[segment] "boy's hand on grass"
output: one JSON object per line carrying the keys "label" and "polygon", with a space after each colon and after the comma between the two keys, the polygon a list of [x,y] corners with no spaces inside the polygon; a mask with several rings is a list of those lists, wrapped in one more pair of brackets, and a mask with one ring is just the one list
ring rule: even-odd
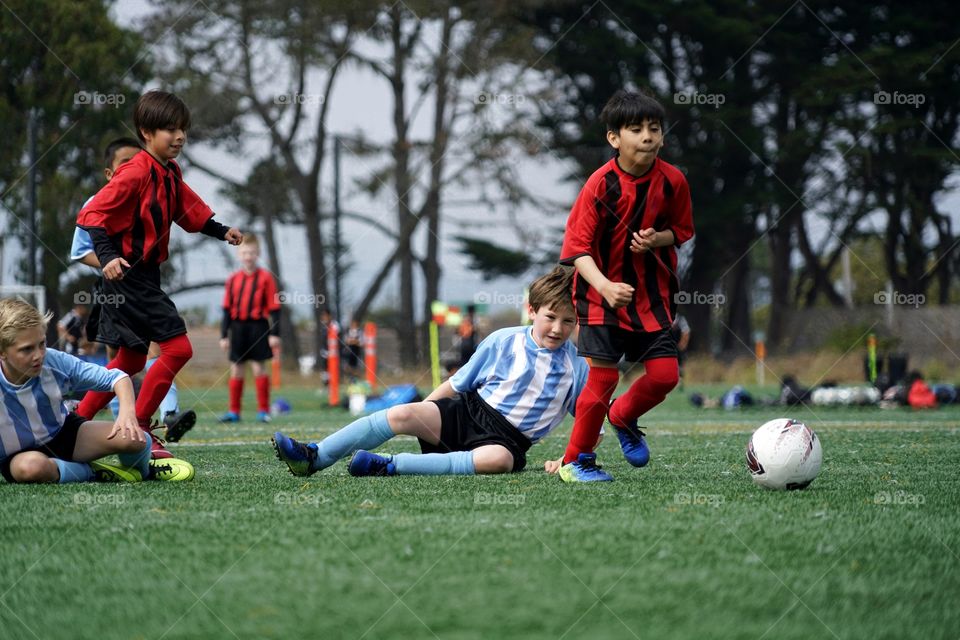
{"label": "boy's hand on grass", "polygon": [[555,460],[547,460],[544,464],[544,468],[545,472],[549,474],[553,474],[557,473],[562,465],[562,457]]}
{"label": "boy's hand on grass", "polygon": [[107,438],[112,439],[117,436],[123,439],[128,439],[140,442],[145,442],[145,436],[143,431],[140,427],[134,412],[125,412],[121,411],[118,415],[113,428]]}
{"label": "boy's hand on grass", "polygon": [[632,301],[634,292],[634,288],[626,283],[618,282],[610,282],[608,281],[599,292],[611,307],[616,308],[624,307]]}
{"label": "boy's hand on grass", "polygon": [[118,257],[107,263],[102,270],[105,280],[118,280],[123,278],[123,267],[130,268],[130,264],[122,257]]}
{"label": "boy's hand on grass", "polygon": [[242,242],[243,236],[242,232],[236,228],[230,227],[227,232],[224,239],[230,244],[235,246],[240,244]]}

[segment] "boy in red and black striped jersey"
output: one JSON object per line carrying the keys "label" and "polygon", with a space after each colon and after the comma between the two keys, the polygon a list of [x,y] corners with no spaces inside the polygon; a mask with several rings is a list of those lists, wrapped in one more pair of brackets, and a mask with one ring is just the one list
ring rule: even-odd
{"label": "boy in red and black striped jersey", "polygon": [[[158,343],[160,356],[145,376],[136,404],[136,415],[142,429],[150,431],[150,422],[177,373],[193,355],[185,324],[176,307],[160,286],[160,265],[168,258],[168,241],[173,222],[190,232],[198,232],[237,245],[242,237],[241,231],[221,225],[213,219],[213,211],[183,182],[181,170],[175,161],[185,143],[191,113],[181,99],[172,93],[151,90],[139,98],[134,109],[134,125],[144,149],[118,168],[111,179],[78,214],[77,225],[89,233],[104,277],[103,298],[112,302],[102,304],[97,340],[118,348],[117,356],[106,366],[134,375],[144,368],[150,341]],[[111,400],[113,393],[88,392],[77,409],[78,414],[90,420]],[[154,437],[153,458],[171,458],[171,454]]]}
{"label": "boy in red and black striped jersey", "polygon": [[273,350],[280,348],[279,325],[280,307],[275,279],[269,271],[258,267],[259,245],[255,236],[249,233],[244,235],[238,253],[242,268],[231,275],[226,282],[223,304],[223,314],[220,345],[223,350],[228,350],[231,363],[231,376],[229,382],[229,411],[220,418],[222,422],[240,422],[245,370],[244,362],[250,361],[255,382],[258,406],[257,421],[270,422],[270,380],[263,363],[272,358]]}
{"label": "boy in red and black striped jersey", "polygon": [[[590,177],[577,198],[567,222],[560,263],[575,266],[574,301],[580,327],[578,342],[579,354],[591,360],[587,384],[577,403],[575,423],[559,475],[566,481],[612,480],[609,474],[594,466],[582,466],[578,456],[592,451],[606,415],[615,428],[626,458],[633,466],[643,466],[649,461],[649,451],[636,419],[661,402],[678,382],[677,345],[669,330],[675,313],[674,294],[678,292],[676,247],[694,235],[689,187],[681,171],[656,156],[663,145],[664,108],[647,94],[619,91],[610,99],[601,114],[608,142],[618,153]],[[645,364],[645,374],[611,404],[610,400],[619,380],[618,361],[622,358]]]}

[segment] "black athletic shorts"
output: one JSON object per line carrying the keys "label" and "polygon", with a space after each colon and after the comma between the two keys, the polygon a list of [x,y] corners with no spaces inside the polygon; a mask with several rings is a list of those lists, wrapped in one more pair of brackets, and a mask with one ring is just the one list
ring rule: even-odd
{"label": "black athletic shorts", "polygon": [[249,320],[245,321],[233,320],[229,324],[230,342],[229,358],[231,362],[238,363],[249,361],[264,361],[272,358],[272,351],[269,345],[269,320]]}
{"label": "black athletic shorts", "polygon": [[419,439],[422,453],[447,453],[455,451],[470,451],[484,445],[501,445],[508,449],[513,457],[513,472],[520,472],[526,466],[526,453],[532,443],[521,432],[490,406],[474,391],[460,393],[452,398],[444,398],[433,401],[438,407],[441,415],[441,433],[440,442],[435,445]]}
{"label": "black athletic shorts", "polygon": [[159,266],[139,263],[124,272],[124,277],[119,280],[103,280],[101,295],[94,302],[100,304],[100,315],[96,341],[115,347],[124,346],[142,353],[147,353],[151,341],[159,343],[187,333],[185,324],[173,302],[161,289]]}
{"label": "black athletic shorts", "polygon": [[38,451],[50,457],[68,461],[72,459],[80,426],[88,420],[71,411],[65,418],[63,426],[53,439],[43,445],[24,449],[0,462],[0,473],[9,484],[15,482],[10,472],[11,460],[20,453],[32,451]]}
{"label": "black athletic shorts", "polygon": [[658,332],[632,332],[613,326],[585,326],[581,325],[579,329],[578,344],[578,354],[582,357],[590,357],[617,362],[623,357],[630,362],[641,362],[652,359],[678,356],[678,350],[676,341],[667,328]]}

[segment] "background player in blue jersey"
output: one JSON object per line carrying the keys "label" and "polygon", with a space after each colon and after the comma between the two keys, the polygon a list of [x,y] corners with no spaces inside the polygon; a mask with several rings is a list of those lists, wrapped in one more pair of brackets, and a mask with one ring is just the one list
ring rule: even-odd
{"label": "background player in blue jersey", "polygon": [[[355,476],[384,475],[463,475],[505,473],[524,469],[527,449],[557,427],[573,411],[589,369],[568,340],[576,325],[571,292],[572,270],[559,267],[537,280],[530,286],[528,311],[533,325],[502,329],[485,338],[473,356],[456,374],[433,391],[425,401],[397,406],[359,419],[318,443],[303,444],[278,432],[273,441],[277,454],[294,475],[307,476],[334,464],[337,460],[353,454],[348,470]],[[377,455],[369,452],[399,434],[417,436],[423,454]]]}
{"label": "background player in blue jersey", "polygon": [[[45,347],[45,330],[49,317],[44,318],[36,308],[21,300],[3,299],[0,303],[0,451],[0,472],[8,482],[76,482],[96,479],[137,481],[148,477],[151,437],[140,429],[136,418],[133,387],[127,374],[84,362],[73,356]],[[122,403],[116,423],[88,421],[66,411],[62,399],[65,392],[89,390],[114,391]],[[105,464],[96,460],[111,454],[119,454],[121,467]]]}

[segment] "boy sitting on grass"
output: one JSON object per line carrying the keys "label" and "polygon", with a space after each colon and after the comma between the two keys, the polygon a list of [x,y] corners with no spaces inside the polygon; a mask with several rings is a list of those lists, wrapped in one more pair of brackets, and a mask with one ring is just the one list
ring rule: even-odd
{"label": "boy sitting on grass", "polygon": [[[468,362],[422,402],[400,405],[360,418],[318,443],[303,444],[277,431],[272,441],[278,457],[294,475],[307,476],[333,465],[337,460],[353,454],[348,469],[353,476],[432,475],[464,475],[518,472],[525,467],[527,450],[562,422],[567,413],[572,413],[589,369],[568,339],[577,324],[572,302],[572,270],[558,267],[530,285],[528,312],[533,325],[502,329],[485,338]],[[423,454],[378,455],[368,452],[399,434],[417,436]],[[546,464],[547,471],[555,471],[560,461],[551,461]]]}
{"label": "boy sitting on grass", "polygon": [[[39,482],[58,483],[91,481],[139,481],[148,477],[150,469],[151,436],[139,427],[136,416],[133,386],[127,374],[119,370],[109,370],[45,346],[45,334],[50,315],[43,317],[36,308],[21,300],[3,298],[0,302],[0,391],[2,398],[0,409],[0,473],[8,482],[21,483]],[[116,422],[88,421],[64,408],[62,397],[71,391],[91,390],[115,392],[120,401],[120,410]],[[117,453],[122,466],[109,465],[97,459]]]}

